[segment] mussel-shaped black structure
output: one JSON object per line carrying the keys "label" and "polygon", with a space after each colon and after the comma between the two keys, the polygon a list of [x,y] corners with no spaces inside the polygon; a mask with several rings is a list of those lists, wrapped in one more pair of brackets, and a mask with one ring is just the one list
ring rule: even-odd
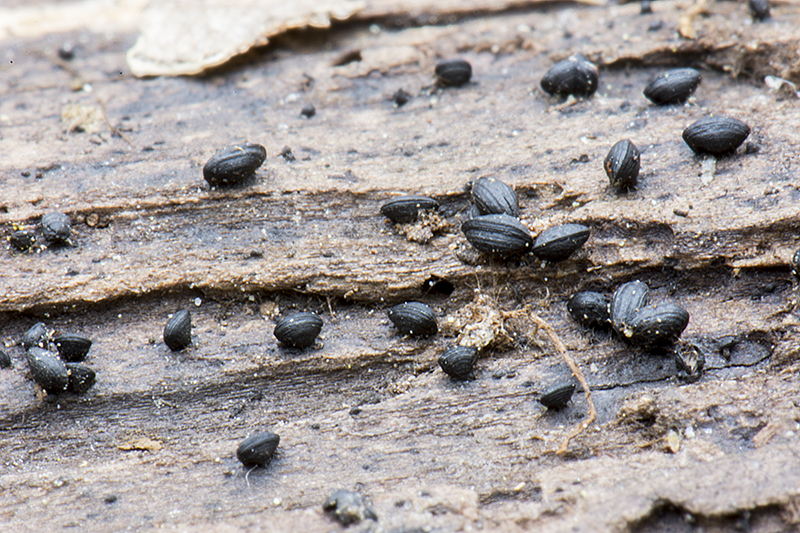
{"label": "mussel-shaped black structure", "polygon": [[209,159],[203,169],[204,178],[212,187],[237,185],[243,182],[248,178],[262,165],[266,158],[266,150],[263,145],[247,143],[224,148]]}
{"label": "mussel-shaped black structure", "polygon": [[467,83],[471,79],[472,69],[470,63],[462,59],[451,59],[441,61],[436,65],[434,73],[438,83],[443,86],[450,86],[459,87]]}
{"label": "mussel-shaped black structure", "polygon": [[640,153],[636,146],[628,139],[619,141],[611,148],[604,161],[604,168],[607,175],[612,186],[619,191],[624,191],[635,187],[637,183],[640,167]]}
{"label": "mussel-shaped black structure", "polygon": [[553,410],[557,410],[565,407],[570,400],[575,390],[575,384],[559,384],[550,388],[539,397],[539,402],[547,408]]}
{"label": "mussel-shaped black structure", "polygon": [[307,104],[302,108],[300,113],[302,117],[309,119],[316,115],[316,109],[314,105],[312,104]]}
{"label": "mussel-shaped black structure", "polygon": [[32,347],[48,348],[50,336],[45,324],[40,322],[31,327],[24,335],[21,341],[22,346],[24,350],[28,350]]}
{"label": "mussel-shaped black structure", "polygon": [[590,229],[584,225],[570,223],[551,227],[542,232],[535,241],[531,251],[536,257],[542,260],[552,262],[557,262],[565,260],[582,246],[588,239],[590,235]]}
{"label": "mussel-shaped black structure", "polygon": [[550,94],[565,97],[571,94],[577,97],[589,97],[598,89],[598,71],[596,66],[581,55],[577,54],[556,64],[545,74],[540,83],[543,90]]}
{"label": "mussel-shaped black structure", "polygon": [[12,247],[20,251],[24,251],[30,249],[36,242],[36,233],[32,230],[16,230],[9,236],[8,240]]}
{"label": "mussel-shaped black structure", "polygon": [[568,311],[573,318],[584,327],[593,328],[608,328],[611,324],[609,310],[610,298],[603,294],[591,291],[583,291],[575,294],[568,300],[567,305]]}
{"label": "mussel-shaped black structure", "polygon": [[428,337],[438,333],[438,326],[434,312],[428,305],[420,302],[405,302],[391,308],[388,312],[388,316],[400,333],[416,337]]}
{"label": "mussel-shaped black structure", "polygon": [[754,20],[762,21],[770,18],[770,5],[768,0],[748,0],[748,4],[749,10]]}
{"label": "mussel-shaped black structure", "polygon": [[502,257],[507,257],[528,252],[533,245],[533,239],[529,231],[517,218],[505,214],[482,215],[463,222],[461,229],[467,239],[473,247],[482,252]]}
{"label": "mussel-shaped black structure", "polygon": [[644,90],[644,96],[657,105],[665,105],[683,103],[693,94],[701,82],[702,77],[699,71],[691,68],[680,68],[667,71],[650,83]]}
{"label": "mussel-shaped black structure", "polygon": [[637,280],[622,284],[614,293],[611,299],[610,310],[610,317],[612,326],[616,332],[622,336],[630,337],[624,333],[638,311],[647,305],[649,289],[644,282]]}
{"label": "mussel-shaped black structure", "polygon": [[52,340],[55,345],[59,355],[64,360],[70,362],[79,362],[85,359],[92,345],[92,341],[85,337],[73,334],[67,334],[56,337]]}
{"label": "mussel-shaped black structure", "polygon": [[237,450],[237,456],[244,466],[257,465],[265,466],[273,456],[280,442],[280,437],[275,432],[267,431],[249,437],[243,440],[240,444]]}
{"label": "mussel-shaped black structure", "polygon": [[375,512],[367,503],[361,494],[343,489],[338,489],[329,496],[323,504],[323,510],[330,513],[344,526],[357,523],[366,519],[377,520],[378,518]]}
{"label": "mussel-shaped black structure", "polygon": [[71,225],[69,217],[66,214],[58,212],[51,212],[43,215],[41,219],[42,234],[47,241],[53,244],[64,244],[68,243],[71,235]]}
{"label": "mussel-shaped black structure", "polygon": [[732,154],[744,141],[749,135],[751,130],[745,123],[739,120],[727,117],[711,116],[699,120],[685,129],[682,136],[687,145],[697,154],[709,154],[717,156]]}
{"label": "mussel-shaped black structure", "polygon": [[80,394],[87,392],[96,382],[96,376],[95,371],[86,365],[79,363],[66,363],[66,366],[68,374],[68,380],[67,391]]}
{"label": "mussel-shaped black structure", "polygon": [[791,265],[792,273],[795,277],[800,278],[800,248],[793,255],[791,261]]}
{"label": "mussel-shaped black structure", "polygon": [[505,214],[514,217],[520,217],[520,212],[518,198],[514,191],[510,186],[503,182],[494,178],[486,177],[481,177],[472,184],[471,194],[474,202],[478,209],[481,215],[496,214]]}
{"label": "mussel-shaped black structure", "polygon": [[456,345],[449,348],[439,357],[438,364],[444,372],[454,379],[466,380],[471,377],[472,371],[478,355],[478,351],[475,347],[469,346],[460,346]]}
{"label": "mussel-shaped black structure", "polygon": [[165,326],[163,335],[165,344],[173,351],[178,351],[182,350],[190,345],[192,341],[191,330],[191,316],[188,310],[184,309],[175,313]]}
{"label": "mussel-shaped black structure", "polygon": [[69,375],[65,363],[53,353],[36,346],[34,346],[26,351],[26,357],[29,368],[34,381],[50,394],[55,394],[65,391],[68,385]]}
{"label": "mussel-shaped black structure", "polygon": [[671,302],[663,302],[658,304],[648,305],[640,309],[632,318],[624,331],[625,336],[629,338],[632,343],[644,346],[650,346],[670,344],[675,342],[687,326],[689,321],[689,313],[683,308]]}
{"label": "mussel-shaped black structure", "polygon": [[317,314],[310,312],[299,312],[279,318],[276,322],[274,333],[275,337],[282,343],[287,346],[300,349],[304,349],[313,345],[323,326],[323,321]]}
{"label": "mussel-shaped black structure", "polygon": [[395,198],[386,202],[380,208],[381,213],[395,223],[410,223],[415,221],[421,211],[438,209],[439,204],[435,199],[423,196],[409,195]]}
{"label": "mussel-shaped black structure", "polygon": [[12,366],[12,361],[10,356],[4,351],[0,350],[0,369],[4,369],[11,368]]}

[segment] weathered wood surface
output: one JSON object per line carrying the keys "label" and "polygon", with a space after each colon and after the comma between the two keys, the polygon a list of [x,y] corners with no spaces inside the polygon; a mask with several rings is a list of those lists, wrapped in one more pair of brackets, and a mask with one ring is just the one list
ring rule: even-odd
{"label": "weathered wood surface", "polygon": [[[320,508],[334,488],[357,488],[371,497],[380,521],[355,528],[391,531],[444,530],[684,530],[686,512],[708,532],[746,523],[754,531],[790,530],[798,521],[798,414],[796,286],[786,264],[797,246],[798,106],[792,93],[770,93],[757,78],[733,78],[719,69],[762,75],[789,71],[799,13],[790,5],[775,7],[770,23],[751,25],[743,4],[712,3],[698,42],[678,40],[675,31],[685,3],[656,2],[654,15],[640,16],[636,5],[601,7],[565,5],[550,9],[487,15],[448,26],[393,29],[375,34],[355,23],[328,33],[294,33],[240,65],[197,79],[135,79],[125,73],[124,54],[136,35],[82,34],[3,42],[0,86],[1,218],[7,235],[13,225],[34,226],[43,212],[63,209],[75,222],[74,246],[31,253],[3,251],[0,290],[4,342],[16,366],[0,372],[1,521],[16,531],[80,527],[88,531],[163,528],[230,531],[327,531],[337,528]],[[548,414],[535,402],[538,393],[570,372],[522,320],[507,324],[517,333],[514,343],[483,354],[474,382],[459,384],[444,378],[434,363],[453,333],[418,342],[404,339],[391,330],[384,309],[407,298],[432,303],[442,324],[481,294],[505,312],[529,307],[556,327],[593,386],[600,419],[561,457],[550,453],[587,408],[581,395],[562,413]],[[566,314],[565,298],[582,288],[608,291],[635,277],[650,283],[656,300],[673,298],[692,313],[685,337],[708,349],[707,373],[694,385],[678,381],[671,359],[637,353],[607,334],[582,331]],[[516,187],[525,220],[535,233],[562,220],[590,224],[592,238],[573,260],[554,266],[536,262],[467,264],[458,258],[466,243],[457,228],[470,178],[493,175]],[[16,340],[39,319],[57,330],[84,333],[95,341],[88,362],[98,373],[98,383],[87,395],[37,396]],[[750,123],[756,152],[719,160],[713,182],[703,187],[700,162],[679,138],[684,126],[713,111]],[[425,245],[409,242],[377,213],[381,202],[398,193],[425,193],[441,200],[452,227]],[[580,50],[601,63],[601,89],[588,101],[566,106],[540,93],[538,81],[554,60]],[[243,140],[265,144],[270,157],[249,187],[211,192],[200,169],[217,148]],[[640,94],[648,80],[668,64],[700,66],[705,77],[691,106],[653,108]],[[321,345],[302,353],[280,348],[271,334],[275,310],[313,309],[325,319]],[[608,188],[601,161],[620,138],[631,138],[643,152],[640,188],[620,197]],[[261,428],[276,430],[282,438],[278,459],[246,476],[233,454],[240,439]],[[474,82],[458,90],[429,90],[434,62],[457,54],[473,62]],[[160,340],[168,314],[186,306],[193,312],[195,346],[172,355]],[[776,48],[774,70],[736,68],[752,49],[725,44],[736,35],[755,49]],[[109,123],[82,124],[61,120],[69,103],[104,110]],[[451,296],[423,295],[420,286],[434,274],[456,284]],[[67,39],[82,43],[75,61],[56,61],[55,50]],[[415,96],[408,105],[394,109],[389,98],[401,86]],[[682,438],[680,452],[668,453],[665,438],[671,430]],[[730,354],[715,350],[726,335],[737,339]],[[147,437],[151,451],[119,449]],[[318,107],[311,121],[298,116],[306,102]],[[298,159],[291,163],[276,155],[288,144]],[[75,79],[91,86],[91,92],[70,90]],[[355,50],[362,60],[334,67]],[[664,29],[648,32],[648,24],[661,18]]]}

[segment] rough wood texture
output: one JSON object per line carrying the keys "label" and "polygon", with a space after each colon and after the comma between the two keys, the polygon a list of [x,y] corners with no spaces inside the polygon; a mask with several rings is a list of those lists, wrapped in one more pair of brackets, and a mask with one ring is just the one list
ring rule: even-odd
{"label": "rough wood texture", "polygon": [[[338,527],[320,508],[329,493],[340,487],[368,494],[380,518],[350,531],[535,530],[685,531],[688,517],[705,530],[789,531],[800,521],[796,285],[786,264],[798,245],[797,184],[800,112],[793,92],[769,93],[759,76],[792,72],[800,16],[793,5],[776,5],[769,23],[751,24],[744,4],[709,4],[695,42],[675,37],[684,2],[662,1],[651,15],[639,16],[637,6],[559,6],[540,11],[487,14],[450,25],[386,29],[376,34],[356,23],[332,31],[292,33],[242,63],[197,79],[135,79],[125,71],[124,55],[136,35],[72,34],[3,42],[0,84],[0,218],[5,236],[16,226],[35,227],[42,213],[61,209],[73,219],[73,246],[27,253],[3,250],[0,286],[3,338],[15,368],[0,371],[1,521],[14,531],[178,528],[199,531],[329,531]],[[624,281],[639,278],[650,284],[653,300],[675,299],[692,317],[684,337],[706,351],[706,371],[696,383],[681,382],[670,357],[640,353],[607,333],[582,330],[566,313],[566,298],[581,288],[610,292]],[[566,263],[463,261],[470,253],[459,228],[469,179],[491,174],[513,186],[520,197],[523,219],[534,233],[567,220],[589,225],[593,234],[583,250]],[[18,339],[39,319],[60,332],[84,334],[94,341],[87,363],[97,371],[98,384],[85,395],[42,396],[30,380]],[[570,371],[518,310],[533,310],[555,328],[591,385],[599,419],[560,457],[552,452],[587,409],[580,393],[564,411],[548,414],[535,400],[549,385],[570,378]],[[436,366],[436,358],[459,333],[447,325],[466,311],[505,327],[507,343],[481,353],[474,382],[452,383]],[[686,125],[711,112],[740,118],[751,126],[750,149],[718,161],[712,182],[702,185],[703,164],[679,138]],[[407,240],[378,213],[383,200],[400,193],[432,195],[442,203],[448,228],[424,245]],[[208,190],[200,168],[219,147],[246,140],[266,145],[269,159],[246,188]],[[579,50],[601,63],[599,92],[573,105],[542,95],[537,83],[554,61]],[[691,105],[661,108],[649,105],[641,91],[668,64],[700,67],[704,78]],[[319,344],[303,352],[281,348],[272,335],[274,315],[292,309],[315,310],[325,321]],[[385,308],[409,298],[432,304],[443,332],[429,340],[402,339],[390,327]],[[643,153],[639,189],[616,196],[601,167],[606,153],[621,138],[631,138]],[[234,456],[241,439],[266,428],[281,434],[278,456],[269,466],[246,473]],[[473,63],[474,81],[460,89],[435,90],[432,75],[437,59],[459,55]],[[160,337],[170,312],[192,308],[194,346],[171,354]],[[451,296],[424,294],[420,288],[433,275],[456,285]],[[74,61],[59,61],[54,54],[64,40],[81,43]],[[415,97],[402,108],[393,107],[390,96],[402,87]],[[769,69],[753,59],[768,48],[776,51]],[[307,102],[318,108],[310,121],[299,116]],[[721,45],[736,31],[744,45]],[[288,144],[296,161],[277,155]],[[663,29],[646,31],[658,19]]]}

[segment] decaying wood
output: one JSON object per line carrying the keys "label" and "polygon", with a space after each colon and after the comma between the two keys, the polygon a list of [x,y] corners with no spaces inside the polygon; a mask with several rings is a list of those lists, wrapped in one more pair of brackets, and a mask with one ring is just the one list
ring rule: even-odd
{"label": "decaying wood", "polygon": [[[690,2],[654,2],[654,15],[639,15],[639,5],[527,7],[428,25],[424,17],[376,18],[320,32],[294,32],[247,56],[247,61],[197,78],[136,79],[128,73],[124,55],[137,39],[134,33],[75,33],[3,40],[0,70],[0,220],[5,238],[16,226],[36,229],[41,214],[57,210],[71,215],[74,246],[0,251],[2,340],[15,366],[0,370],[0,522],[13,531],[177,528],[190,531],[328,531],[336,527],[320,505],[338,487],[369,495],[380,519],[348,530],[647,531],[690,519],[706,531],[791,529],[797,522],[798,289],[787,264],[797,247],[797,100],[792,92],[774,92],[760,82],[766,73],[797,81],[795,4],[774,5],[771,23],[752,24],[744,4],[710,1],[692,42],[676,36],[680,15]],[[582,330],[567,314],[565,301],[577,290],[611,291],[632,278],[647,282],[656,300],[674,299],[692,315],[683,338],[704,350],[706,371],[697,382],[684,382],[669,356],[637,351],[607,332]],[[584,248],[564,263],[543,265],[532,258],[500,262],[473,253],[458,229],[469,200],[466,184],[486,174],[510,183],[520,197],[523,221],[535,235],[557,222],[581,222],[593,230]],[[47,396],[33,385],[17,340],[38,320],[61,333],[81,333],[94,340],[86,363],[97,371],[97,383],[86,395]],[[500,318],[533,313],[563,358],[549,356],[538,335],[519,327],[482,353],[473,382],[453,382],[438,370],[436,359],[461,333],[451,328],[478,301],[489,301]],[[710,112],[743,119],[753,129],[745,147],[716,163],[712,180],[679,136],[686,126]],[[540,78],[557,59],[579,51],[600,63],[600,88],[592,98],[565,105],[537,89]],[[201,167],[218,148],[246,140],[264,144],[269,159],[244,188],[209,190]],[[441,204],[442,229],[423,244],[411,241],[378,213],[386,198],[405,193],[433,195]],[[672,65],[700,67],[704,81],[686,106],[654,107],[640,94],[650,79]],[[614,194],[601,166],[610,146],[628,137],[642,150],[640,187],[627,195]],[[317,344],[304,352],[282,348],[272,335],[276,315],[298,309],[315,311],[326,321]],[[384,311],[403,300],[422,300],[435,308],[442,332],[429,340],[407,339],[393,331]],[[234,457],[239,441],[262,428],[280,433],[281,443],[274,461],[249,473]],[[474,81],[459,90],[432,88],[435,62],[456,55],[473,63]],[[534,401],[543,390],[573,374],[583,376],[584,397],[553,414]],[[192,310],[193,346],[171,353],[160,338],[169,315],[184,307]],[[61,120],[66,106],[97,110],[97,133]],[[51,59],[64,41],[80,43],[72,62]],[[454,284],[451,295],[426,292],[430,278]],[[394,107],[391,97],[401,87],[414,96],[404,107]],[[310,121],[299,114],[308,102],[318,109]],[[569,453],[552,454],[569,434]],[[295,161],[279,155],[289,145]]]}

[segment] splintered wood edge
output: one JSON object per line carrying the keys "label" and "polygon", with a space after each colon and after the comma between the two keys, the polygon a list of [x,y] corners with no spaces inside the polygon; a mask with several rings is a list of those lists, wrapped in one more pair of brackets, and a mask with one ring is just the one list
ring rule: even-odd
{"label": "splintered wood edge", "polygon": [[[224,64],[233,58],[246,53],[254,48],[268,44],[271,37],[282,34],[290,30],[313,27],[322,29],[329,28],[333,20],[346,20],[364,9],[364,2],[351,1],[337,9],[331,9],[311,15],[302,16],[298,19],[264,20],[262,34],[256,37],[248,31],[234,43],[228,41],[224,49],[211,55],[197,59],[171,61],[159,59],[157,51],[163,49],[164,43],[152,43],[147,31],[143,31],[135,44],[125,56],[132,73],[137,77],[193,75],[201,74],[207,70]],[[151,32],[165,21],[163,17],[156,17],[157,23],[148,27],[146,12],[142,24]],[[168,17],[167,28],[179,29],[180,22],[172,26],[172,17]],[[179,33],[186,38],[186,34]]]}

